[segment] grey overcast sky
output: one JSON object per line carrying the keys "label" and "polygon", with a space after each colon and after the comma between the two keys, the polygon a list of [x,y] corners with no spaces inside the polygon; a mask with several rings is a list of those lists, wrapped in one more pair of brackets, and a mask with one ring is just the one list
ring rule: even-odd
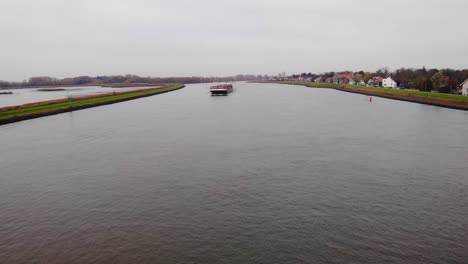
{"label": "grey overcast sky", "polygon": [[265,74],[351,70],[375,70],[386,65],[391,69],[405,67],[468,68],[468,0],[375,0],[238,0],[234,1],[214,0],[0,0],[0,80],[17,81],[34,76],[51,76],[60,78],[81,75],[135,74],[145,76],[222,76],[242,73]]}

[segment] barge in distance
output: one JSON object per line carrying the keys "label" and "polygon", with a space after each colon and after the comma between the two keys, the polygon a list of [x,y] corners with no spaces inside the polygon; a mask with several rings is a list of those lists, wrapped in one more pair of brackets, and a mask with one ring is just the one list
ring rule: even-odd
{"label": "barge in distance", "polygon": [[218,85],[212,86],[210,88],[211,95],[227,95],[233,91],[233,85],[231,84],[222,84]]}

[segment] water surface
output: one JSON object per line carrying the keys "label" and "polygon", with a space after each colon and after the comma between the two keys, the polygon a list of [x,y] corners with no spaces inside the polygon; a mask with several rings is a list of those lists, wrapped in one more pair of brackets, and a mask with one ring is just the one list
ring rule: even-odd
{"label": "water surface", "polygon": [[210,97],[207,84],[190,85],[179,91],[131,101],[0,126],[0,263],[468,263],[467,231],[468,112],[378,98],[369,103],[366,96],[330,90],[271,84],[236,83],[236,92],[226,97]]}
{"label": "water surface", "polygon": [[[0,90],[0,91],[10,91],[14,94],[8,94],[0,95],[0,107],[19,105],[23,104],[50,100],[67,98],[70,96],[74,98],[82,96],[94,95],[99,94],[116,92],[120,92],[132,90],[149,88],[151,87],[133,87],[117,88],[94,86],[80,86],[76,87],[55,87],[35,88],[31,88],[4,90]],[[58,91],[37,91],[40,89],[65,89]]]}

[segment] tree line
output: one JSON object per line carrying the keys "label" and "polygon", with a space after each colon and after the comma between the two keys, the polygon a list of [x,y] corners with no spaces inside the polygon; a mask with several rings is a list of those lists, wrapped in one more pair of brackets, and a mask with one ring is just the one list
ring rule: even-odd
{"label": "tree line", "polygon": [[[367,84],[369,80],[375,77],[381,77],[383,78],[390,77],[397,82],[398,87],[405,89],[416,89],[422,91],[433,91],[445,93],[454,93],[458,90],[460,85],[468,78],[468,69],[459,70],[449,69],[427,69],[424,67],[419,69],[411,68],[400,68],[394,71],[391,71],[386,67],[373,72],[363,71],[354,72],[354,81],[357,83],[363,82]],[[314,80],[320,77],[327,78],[332,78],[335,74],[335,72],[327,72],[322,74],[304,73],[292,75],[292,78],[302,77]]]}
{"label": "tree line", "polygon": [[32,77],[22,82],[16,82],[0,81],[0,88],[17,88],[32,87],[53,86],[98,85],[121,84],[154,84],[177,83],[182,83],[186,84],[195,83],[223,82],[244,81],[257,80],[262,78],[262,76],[250,75],[244,75],[240,74],[235,76],[225,77],[148,77],[142,77],[135,75],[128,74],[126,75],[98,76],[94,77],[86,76],[81,76],[61,79],[45,76]]}

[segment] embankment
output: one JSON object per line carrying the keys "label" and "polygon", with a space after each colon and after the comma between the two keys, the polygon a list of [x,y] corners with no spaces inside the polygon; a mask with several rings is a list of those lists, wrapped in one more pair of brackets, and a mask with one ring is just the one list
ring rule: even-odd
{"label": "embankment", "polygon": [[144,89],[133,91],[119,92],[75,98],[76,99],[63,99],[46,101],[14,106],[0,108],[0,125],[16,122],[29,119],[52,115],[83,109],[126,101],[155,95],[173,91],[186,87],[180,84],[175,84],[162,87],[150,89]]}
{"label": "embankment", "polygon": [[300,85],[317,88],[327,88],[347,92],[380,97],[391,99],[436,106],[461,110],[468,110],[468,97],[460,95],[425,92],[410,90],[404,90],[384,88],[369,87],[363,86],[336,84],[324,83],[304,82],[297,82],[281,81],[273,83],[296,85]]}

